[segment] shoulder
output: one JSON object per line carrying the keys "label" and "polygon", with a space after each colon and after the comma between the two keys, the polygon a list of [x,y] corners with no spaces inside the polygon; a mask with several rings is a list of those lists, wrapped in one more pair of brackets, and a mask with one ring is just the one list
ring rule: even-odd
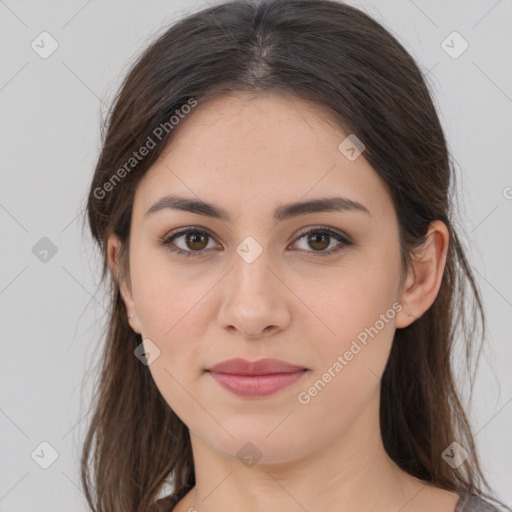
{"label": "shoulder", "polygon": [[500,512],[500,509],[497,508],[489,502],[479,496],[471,494],[462,494],[460,499],[456,507],[454,512]]}
{"label": "shoulder", "polygon": [[160,499],[159,499],[149,508],[148,512],[171,512],[174,508],[178,501],[177,497],[172,494]]}

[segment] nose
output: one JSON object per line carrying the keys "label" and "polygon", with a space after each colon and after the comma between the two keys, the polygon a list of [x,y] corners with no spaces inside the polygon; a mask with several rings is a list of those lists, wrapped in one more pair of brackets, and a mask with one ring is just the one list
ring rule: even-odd
{"label": "nose", "polygon": [[222,328],[226,329],[233,334],[249,339],[256,339],[276,334],[287,328],[291,321],[291,312],[290,293],[288,289],[283,283],[283,278],[278,278],[276,271],[270,268],[268,259],[264,253],[250,263],[242,258],[235,258],[234,267],[224,280],[222,292],[222,301],[218,315],[218,320]]}

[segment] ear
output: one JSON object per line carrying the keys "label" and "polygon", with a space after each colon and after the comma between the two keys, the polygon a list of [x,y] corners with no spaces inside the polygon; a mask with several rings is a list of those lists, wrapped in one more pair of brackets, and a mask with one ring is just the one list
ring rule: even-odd
{"label": "ear", "polygon": [[128,316],[128,322],[134,331],[140,334],[141,332],[139,319],[137,315],[136,306],[132,294],[131,287],[128,276],[125,276],[121,270],[120,251],[122,245],[120,239],[115,235],[111,235],[108,240],[107,245],[107,253],[109,266],[114,277],[119,287],[120,291]]}
{"label": "ear", "polygon": [[445,267],[449,241],[449,232],[443,221],[435,220],[429,224],[425,243],[413,257],[413,265],[409,272],[403,288],[400,302],[403,309],[396,315],[396,328],[402,328],[407,327],[428,310],[436,298],[440,288]]}

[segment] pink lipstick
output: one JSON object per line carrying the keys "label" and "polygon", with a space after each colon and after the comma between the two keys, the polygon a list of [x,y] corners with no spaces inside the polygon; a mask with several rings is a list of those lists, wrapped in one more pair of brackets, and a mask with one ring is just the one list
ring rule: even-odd
{"label": "pink lipstick", "polygon": [[290,385],[301,378],[308,369],[283,361],[275,359],[262,359],[255,361],[250,361],[240,358],[234,358],[222,362],[212,367],[207,370],[214,379],[222,386],[226,389],[239,396],[250,397],[261,397],[270,395]]}

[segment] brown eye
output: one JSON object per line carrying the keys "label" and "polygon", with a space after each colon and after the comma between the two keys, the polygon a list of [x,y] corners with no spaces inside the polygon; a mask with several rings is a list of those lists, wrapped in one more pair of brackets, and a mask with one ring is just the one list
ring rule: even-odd
{"label": "brown eye", "polygon": [[207,244],[208,235],[202,232],[190,231],[185,236],[185,242],[190,249],[195,250],[200,250],[205,248]]}
{"label": "brown eye", "polygon": [[330,242],[330,235],[323,233],[317,233],[311,234],[311,233],[307,235],[307,239],[310,246],[316,250],[325,250],[329,246]]}
{"label": "brown eye", "polygon": [[[320,228],[312,229],[303,233],[297,240],[295,243],[298,244],[303,238],[304,240],[303,247],[298,248],[311,253],[318,253],[317,256],[326,256],[331,255],[340,251],[346,246],[354,245],[353,243],[340,233],[330,228],[324,227],[326,228]],[[336,244],[328,250],[327,250],[333,241],[339,242]]]}
{"label": "brown eye", "polygon": [[[189,228],[173,234],[159,242],[163,245],[168,246],[168,250],[181,256],[200,256],[204,254],[208,254],[207,249],[215,248],[214,238],[207,232],[202,230]],[[348,238],[330,228],[325,227],[321,228],[311,229],[305,232],[296,240],[295,244],[304,239],[304,243],[305,247],[298,247],[302,250],[320,256],[328,256],[341,251],[344,247],[354,245]],[[333,247],[330,247],[332,242],[337,242]],[[209,246],[209,242],[213,242],[213,246]]]}
{"label": "brown eye", "polygon": [[164,245],[168,246],[169,251],[181,255],[190,256],[201,255],[208,248],[208,242],[214,239],[207,232],[196,229],[187,229],[173,234],[160,242]]}

